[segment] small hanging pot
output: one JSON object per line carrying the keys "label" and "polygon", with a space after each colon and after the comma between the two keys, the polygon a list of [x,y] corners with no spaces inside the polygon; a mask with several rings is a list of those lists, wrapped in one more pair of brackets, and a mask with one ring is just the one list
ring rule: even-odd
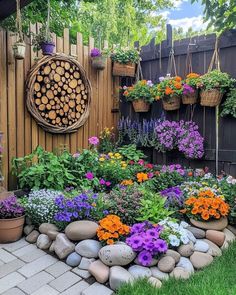
{"label": "small hanging pot", "polygon": [[177,95],[173,95],[171,96],[167,96],[162,99],[163,104],[163,108],[164,110],[169,111],[178,110],[180,107],[180,97]]}
{"label": "small hanging pot", "polygon": [[132,101],[133,107],[135,112],[148,112],[150,108],[150,104],[144,100],[143,99],[140,99]]}
{"label": "small hanging pot", "polygon": [[214,107],[219,105],[222,99],[223,95],[223,93],[218,89],[214,89],[210,90],[202,90],[200,94],[201,99],[200,104],[203,106]]}
{"label": "small hanging pot", "polygon": [[46,40],[45,42],[41,42],[40,45],[43,55],[52,55],[54,50],[55,46],[54,42],[50,41],[47,42]]}
{"label": "small hanging pot", "polygon": [[15,59],[20,60],[24,59],[25,58],[25,54],[26,46],[25,42],[17,42],[12,46]]}
{"label": "small hanging pot", "polygon": [[183,93],[182,99],[182,103],[186,105],[191,105],[197,103],[198,93],[197,91],[192,92],[194,93],[184,94]]}
{"label": "small hanging pot", "polygon": [[98,56],[94,57],[91,57],[92,63],[92,67],[97,70],[100,71],[104,70],[106,66],[106,57],[102,56]]}

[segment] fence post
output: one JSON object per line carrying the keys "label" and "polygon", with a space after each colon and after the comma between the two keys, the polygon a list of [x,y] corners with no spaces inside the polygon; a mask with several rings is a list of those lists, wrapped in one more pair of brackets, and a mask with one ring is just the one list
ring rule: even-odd
{"label": "fence post", "polygon": [[173,33],[172,30],[172,26],[169,24],[167,24],[166,27],[166,35],[167,47],[172,47],[172,37]]}

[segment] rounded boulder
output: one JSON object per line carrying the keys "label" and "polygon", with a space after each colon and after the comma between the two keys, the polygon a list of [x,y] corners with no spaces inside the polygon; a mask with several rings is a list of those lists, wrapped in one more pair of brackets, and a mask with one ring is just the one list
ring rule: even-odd
{"label": "rounded boulder", "polygon": [[83,220],[79,221],[75,221],[71,223],[66,227],[65,232],[66,235],[70,240],[75,241],[79,241],[83,240],[90,239],[94,238],[96,236],[96,232],[98,227],[98,224],[92,221],[86,220]]}

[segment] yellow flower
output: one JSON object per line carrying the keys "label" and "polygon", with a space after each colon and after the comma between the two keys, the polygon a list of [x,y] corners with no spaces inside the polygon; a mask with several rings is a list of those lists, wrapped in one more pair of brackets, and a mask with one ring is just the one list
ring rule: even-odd
{"label": "yellow flower", "polygon": [[114,153],[110,152],[108,154],[109,157],[113,156],[113,154]]}
{"label": "yellow flower", "polygon": [[100,163],[101,162],[105,161],[105,158],[101,157],[102,158],[99,158]]}
{"label": "yellow flower", "polygon": [[123,164],[122,165],[123,168],[127,167],[127,164],[125,163]]}
{"label": "yellow flower", "polygon": [[114,160],[112,160],[111,162],[113,165],[114,161]]}
{"label": "yellow flower", "polygon": [[111,160],[112,159],[116,158],[114,156],[110,156]]}

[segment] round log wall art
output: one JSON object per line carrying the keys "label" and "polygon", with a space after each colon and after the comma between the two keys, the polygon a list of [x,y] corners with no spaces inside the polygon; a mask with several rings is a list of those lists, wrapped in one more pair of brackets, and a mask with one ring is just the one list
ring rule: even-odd
{"label": "round log wall art", "polygon": [[91,97],[91,85],[87,77],[84,69],[78,61],[71,57],[63,54],[56,54],[51,56],[46,56],[39,60],[30,71],[26,84],[27,98],[27,106],[29,111],[41,127],[47,131],[53,133],[69,133],[74,132],[85,123],[89,115],[89,108]]}

